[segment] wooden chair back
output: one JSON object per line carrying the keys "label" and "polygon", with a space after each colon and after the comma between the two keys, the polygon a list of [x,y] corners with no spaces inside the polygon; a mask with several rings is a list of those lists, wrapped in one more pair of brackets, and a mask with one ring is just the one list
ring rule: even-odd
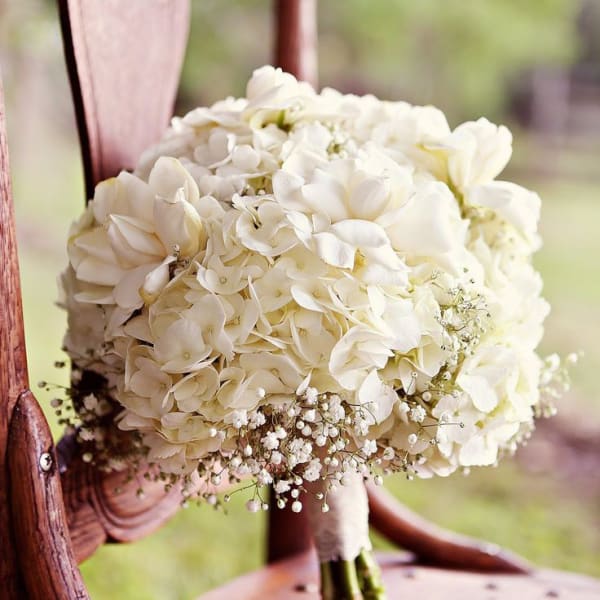
{"label": "wooden chair back", "polygon": [[[51,598],[89,598],[76,563],[90,556],[102,543],[133,541],[158,528],[180,508],[178,490],[165,493],[162,485],[144,482],[144,499],[137,497],[138,482],[133,481],[123,486],[118,474],[105,475],[84,464],[74,451],[73,439],[63,438],[55,448],[45,416],[29,388],[11,189],[2,97],[0,86],[0,247],[3,255],[0,270],[0,531],[4,532],[0,560],[0,584],[3,597],[47,600]],[[67,69],[71,83],[85,175],[86,200],[90,198],[97,182],[134,166],[143,150],[161,137],[172,113],[188,36],[190,8],[188,0],[58,0]],[[314,81],[316,68],[315,35],[316,0],[280,0],[275,3],[276,43],[276,63],[305,79]],[[288,536],[277,536],[279,543],[269,554],[274,559],[308,546],[309,542],[306,526],[303,535],[293,535],[284,522],[286,515],[281,513],[275,528],[290,531]],[[123,489],[115,495],[117,484]]]}
{"label": "wooden chair back", "polygon": [[[29,388],[19,276],[1,85],[0,81],[0,332],[0,544],[0,597],[10,599],[47,600],[51,598],[84,599],[89,597],[77,566],[105,542],[132,542],[157,529],[179,510],[180,496],[176,487],[166,494],[162,484],[144,481],[144,498],[138,496],[139,481],[123,482],[123,475],[102,473],[80,460],[73,439],[65,436],[55,447],[44,414]],[[58,0],[66,61],[72,89],[85,175],[86,200],[90,198],[97,182],[134,166],[142,150],[159,139],[171,115],[187,40],[190,12],[189,0]],[[369,488],[372,525],[392,541],[403,545],[424,562],[483,571],[522,573],[529,569],[521,560],[480,542],[441,531],[418,517],[379,489]],[[274,64],[316,85],[316,0],[274,0],[275,47]],[[285,510],[269,511],[267,554],[269,562],[304,553],[312,545],[305,515]],[[297,565],[292,560],[287,567],[263,572],[263,579],[287,578]]]}

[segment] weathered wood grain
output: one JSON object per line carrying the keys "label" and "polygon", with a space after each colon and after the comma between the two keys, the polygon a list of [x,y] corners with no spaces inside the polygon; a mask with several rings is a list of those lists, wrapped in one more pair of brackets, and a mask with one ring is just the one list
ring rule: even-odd
{"label": "weathered wood grain", "polygon": [[0,277],[0,526],[2,550],[0,552],[0,589],[6,593],[8,598],[15,598],[23,591],[19,576],[16,555],[12,550],[14,542],[10,520],[8,488],[8,473],[6,463],[9,425],[15,404],[20,394],[27,389],[28,383],[19,273],[7,143],[2,83],[0,79]]}
{"label": "weathered wood grain", "polygon": [[[537,570],[530,575],[476,573],[426,567],[414,563],[413,558],[406,553],[377,553],[377,559],[382,568],[382,573],[389,599],[456,600],[540,600],[546,598],[556,598],[568,600],[597,600],[600,596],[600,581],[585,576],[550,570]],[[262,600],[266,598],[281,600],[318,600],[318,570],[316,556],[311,552],[307,552],[242,576],[201,596],[196,600],[216,600],[239,598],[246,600]]]}
{"label": "weathered wood grain", "polygon": [[91,198],[97,182],[117,174],[120,170],[133,168],[142,151],[159,139],[171,117],[189,31],[189,0],[58,0],[65,54],[75,108],[85,174],[87,199]]}
{"label": "weathered wood grain", "polygon": [[[160,138],[172,114],[189,28],[189,0],[102,0],[58,0],[65,54],[73,95],[86,181],[86,199],[90,198],[97,182],[135,165],[142,151]],[[165,495],[163,484],[144,482],[144,498],[138,498],[136,482],[123,483],[123,475],[102,473],[72,457],[64,462],[62,477],[67,514],[76,557],[81,560],[89,556],[105,541],[134,541],[155,530],[177,512],[181,498],[175,490]],[[58,444],[64,456],[69,455],[67,439]]]}
{"label": "weathered wood grain", "polygon": [[[71,546],[55,452],[49,427],[41,409],[31,392],[27,391],[20,395],[14,409],[9,429],[7,461],[9,466],[10,502],[15,545],[27,593],[14,598],[27,598],[31,600],[47,600],[51,599],[80,600],[89,598],[79,572]],[[2,549],[11,552],[11,548]]]}
{"label": "weathered wood grain", "polygon": [[[144,537],[159,528],[179,510],[181,501],[181,494],[178,487],[173,487],[169,492],[165,492],[163,483],[144,480],[140,474],[139,479],[128,479],[126,474],[118,472],[105,473],[91,465],[84,463],[71,446],[71,438],[65,437],[59,443],[58,448],[65,506],[74,552],[79,563],[90,556],[105,542],[131,542]],[[143,495],[138,494],[138,489],[143,489]]]}

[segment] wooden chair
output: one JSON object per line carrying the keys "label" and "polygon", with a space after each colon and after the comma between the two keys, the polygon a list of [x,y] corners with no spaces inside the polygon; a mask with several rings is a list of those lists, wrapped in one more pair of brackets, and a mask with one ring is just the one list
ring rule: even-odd
{"label": "wooden chair", "polygon": [[[145,498],[138,498],[136,482],[122,486],[121,475],[100,473],[79,460],[71,438],[63,438],[55,448],[45,416],[29,388],[2,97],[0,84],[0,247],[3,255],[0,270],[0,526],[2,550],[0,557],[0,599],[84,599],[89,597],[77,566],[105,542],[133,542],[162,526],[180,508],[177,488],[166,494],[161,484],[145,483]],[[86,197],[91,198],[96,182],[133,166],[142,150],[161,136],[171,114],[189,28],[189,0],[58,0],[66,59],[71,82],[85,173]],[[419,595],[423,598],[537,598],[559,593],[570,599],[600,597],[600,585],[586,578],[533,570],[523,561],[490,545],[440,530],[409,511],[379,489],[369,489],[372,527],[411,553],[380,555],[391,598]],[[306,582],[316,582],[317,572],[305,515],[275,510],[269,512],[268,566],[203,596],[205,600],[224,598],[284,598],[316,597]],[[279,0],[275,2],[276,43],[275,62],[298,77],[316,83],[316,0]]]}

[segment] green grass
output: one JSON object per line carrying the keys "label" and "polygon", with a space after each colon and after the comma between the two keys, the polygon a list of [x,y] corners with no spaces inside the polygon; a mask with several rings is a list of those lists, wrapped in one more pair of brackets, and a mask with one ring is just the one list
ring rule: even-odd
{"label": "green grass", "polygon": [[[600,575],[600,557],[598,496],[582,493],[552,472],[533,475],[512,461],[497,469],[474,472],[470,477],[407,482],[400,478],[391,478],[389,488],[415,510],[441,524],[471,535],[480,536],[517,551],[536,563]],[[182,511],[166,526],[149,538],[131,545],[105,546],[81,568],[93,599],[130,600],[187,599],[261,563],[263,555],[264,516],[246,514],[241,495],[232,502],[228,517],[205,506]],[[545,200],[542,228],[546,242],[536,261],[546,280],[546,295],[555,308],[547,324],[546,348],[564,352],[582,349],[587,357],[575,371],[573,390],[564,403],[579,410],[584,419],[588,413],[600,414],[595,376],[600,369],[600,348],[596,342],[598,332],[597,309],[600,298],[600,279],[598,275],[600,205],[597,201],[597,186],[548,181],[533,183]],[[61,356],[59,349],[64,327],[64,316],[54,305],[56,276],[65,263],[64,244],[68,223],[81,210],[81,179],[77,156],[72,146],[55,148],[51,154],[13,162],[14,184],[20,235],[20,251],[29,361],[32,381],[45,380],[64,383],[68,373],[54,370],[52,363]],[[51,394],[37,394],[46,411]]]}

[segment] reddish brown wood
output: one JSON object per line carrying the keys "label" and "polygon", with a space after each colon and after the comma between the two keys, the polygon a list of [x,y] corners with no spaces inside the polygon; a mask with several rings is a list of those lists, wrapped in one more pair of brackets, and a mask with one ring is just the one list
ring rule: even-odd
{"label": "reddish brown wood", "polygon": [[[72,89],[85,173],[87,198],[91,197],[97,182],[134,166],[143,150],[160,138],[171,116],[189,30],[189,0],[85,0],[58,0],[66,59]],[[158,528],[179,509],[180,497],[175,490],[165,495],[163,485],[144,482],[144,499],[137,496],[139,484],[134,481],[123,485],[123,476],[117,473],[104,474],[76,459],[69,462],[62,475],[69,524],[77,557],[80,561],[89,556],[105,541],[133,541]],[[69,445],[66,439],[61,446]]]}
{"label": "reddish brown wood", "polygon": [[[166,494],[163,483],[147,481],[140,475],[138,479],[128,480],[126,474],[115,472],[105,473],[83,462],[77,455],[68,450],[69,438],[63,438],[59,444],[64,500],[71,537],[76,558],[80,562],[92,555],[98,547],[107,542],[130,542],[144,537],[157,529],[180,509],[181,497],[179,488],[174,487]],[[137,493],[140,488],[144,490],[142,497]]]}
{"label": "reddish brown wood", "polygon": [[[538,600],[546,598],[558,598],[572,600],[594,600],[600,597],[600,582],[585,576],[549,570],[540,570],[528,575],[489,574],[446,570],[415,565],[407,554],[397,553],[378,553],[377,558],[382,568],[383,577],[390,599],[417,598],[424,600]],[[279,600],[319,600],[317,560],[310,551],[289,559],[243,576],[219,588],[200,596],[197,600],[216,600],[239,598],[246,600],[260,600],[273,598]]]}
{"label": "reddish brown wood", "polygon": [[[59,463],[62,476],[63,494],[73,548],[77,561],[81,562],[93,554],[98,547],[107,542],[132,542],[142,538],[156,530],[176,513],[181,505],[181,490],[176,486],[166,493],[163,483],[146,480],[143,476],[143,466],[135,479],[129,479],[126,473],[104,472],[82,461],[75,443],[71,437],[63,437],[58,445]],[[230,487],[227,477],[223,477],[223,483],[216,487],[211,485],[211,492],[225,492]],[[205,490],[198,488],[198,494]],[[137,494],[141,488],[143,495]]]}
{"label": "reddish brown wood", "polygon": [[101,180],[115,175],[122,169],[130,169],[135,165],[142,151],[160,138],[171,116],[188,35],[189,23],[189,0],[58,0],[65,52],[72,90],[84,164],[87,198],[92,198],[94,185]]}
{"label": "reddish brown wood", "polygon": [[[313,85],[317,85],[317,29],[316,0],[275,0],[274,11],[275,41],[274,63],[301,80],[307,81]],[[276,509],[271,489],[271,504],[273,508],[269,513],[267,531],[267,559],[269,563],[287,558],[310,548],[312,544],[312,536],[306,512],[293,513],[289,505],[283,509]]]}
{"label": "reddish brown wood", "polygon": [[6,135],[2,84],[0,80],[0,278],[0,532],[2,532],[2,551],[0,551],[0,589],[6,593],[8,598],[17,597],[22,588],[19,579],[16,554],[10,550],[13,546],[10,522],[8,490],[7,480],[8,474],[6,462],[9,424],[14,407],[18,397],[28,386],[27,370],[18,263],[7,144]]}
{"label": "reddish brown wood", "polygon": [[270,501],[271,509],[268,516],[267,535],[267,561],[270,563],[284,559],[306,551],[312,546],[312,534],[306,510],[295,514],[288,506],[283,509],[277,508],[272,487],[270,493]]}
{"label": "reddish brown wood", "polygon": [[318,77],[317,56],[317,33],[316,0],[275,0],[275,65],[294,75],[299,79],[306,81],[316,86]]}
{"label": "reddish brown wood", "polygon": [[8,439],[9,443],[7,456],[9,475],[12,522],[21,570],[27,593],[24,597],[32,600],[65,599],[84,599],[88,598],[71,546],[57,465],[57,460],[49,428],[41,409],[31,392],[27,391],[20,395],[13,412]]}
{"label": "reddish brown wood", "polygon": [[392,542],[416,555],[420,563],[449,568],[502,573],[528,573],[532,570],[525,560],[495,545],[451,532],[438,527],[418,515],[400,503],[382,488],[368,484],[368,489],[371,525],[381,534]]}

